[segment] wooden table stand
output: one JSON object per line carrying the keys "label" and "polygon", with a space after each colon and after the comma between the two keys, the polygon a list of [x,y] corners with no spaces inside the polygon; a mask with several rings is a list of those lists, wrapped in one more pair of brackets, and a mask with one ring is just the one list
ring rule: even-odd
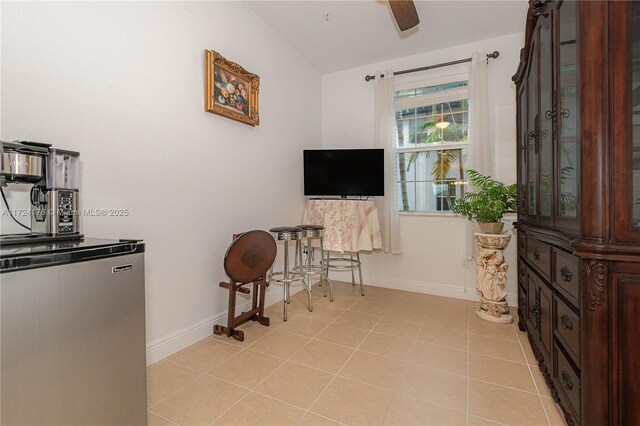
{"label": "wooden table stand", "polygon": [[[230,282],[220,282],[220,287],[226,288],[229,292],[227,325],[214,325],[214,335],[225,335],[239,341],[244,341],[244,332],[236,328],[249,321],[255,321],[265,326],[270,326],[270,319],[264,316],[264,307],[266,291],[269,284],[266,278],[267,272],[275,260],[277,247],[274,239],[269,233],[259,230],[255,230],[232,236],[233,240],[225,255],[224,262],[224,268]],[[251,294],[251,309],[236,316],[236,302],[238,293]],[[253,292],[247,285],[253,284]]]}
{"label": "wooden table stand", "polygon": [[[219,286],[229,290],[228,317],[227,326],[217,325],[214,326],[214,334],[219,335],[225,335],[233,338],[239,341],[244,341],[244,332],[235,328],[249,321],[255,321],[264,326],[270,326],[270,319],[264,316],[264,303],[266,291],[269,283],[263,279],[250,283],[220,282]],[[251,294],[251,289],[243,287],[248,284],[253,284],[252,303],[252,309],[235,316],[236,308],[236,293]]]}

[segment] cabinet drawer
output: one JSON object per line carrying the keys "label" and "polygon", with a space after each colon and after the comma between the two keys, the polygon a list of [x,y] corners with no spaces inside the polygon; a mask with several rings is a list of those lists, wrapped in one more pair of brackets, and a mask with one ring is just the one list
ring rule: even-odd
{"label": "cabinet drawer", "polygon": [[554,262],[553,285],[560,291],[578,308],[580,299],[579,292],[579,267],[578,258],[553,249]]}
{"label": "cabinet drawer", "polygon": [[524,254],[526,251],[526,237],[524,234],[520,233],[518,235],[518,252]]}
{"label": "cabinet drawer", "polygon": [[526,245],[526,256],[529,261],[539,269],[548,279],[550,275],[551,253],[551,246],[531,238],[527,238]]}
{"label": "cabinet drawer", "polygon": [[554,350],[556,357],[556,367],[554,376],[556,381],[557,387],[566,397],[568,404],[578,419],[580,418],[581,408],[581,390],[579,374],[573,368],[558,345],[556,345]]}
{"label": "cabinet drawer", "polygon": [[558,297],[554,296],[554,302],[556,311],[555,320],[555,326],[556,334],[565,347],[565,348],[578,367],[580,364],[580,318],[561,300]]}
{"label": "cabinet drawer", "polygon": [[524,261],[520,258],[518,260],[518,280],[521,285],[526,286],[526,265]]}

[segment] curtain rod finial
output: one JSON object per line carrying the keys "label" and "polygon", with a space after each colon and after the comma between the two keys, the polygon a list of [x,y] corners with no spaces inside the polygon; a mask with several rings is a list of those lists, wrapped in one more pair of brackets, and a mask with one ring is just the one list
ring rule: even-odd
{"label": "curtain rod finial", "polygon": [[487,53],[487,58],[490,58],[495,59],[499,57],[500,53],[497,51],[493,51],[492,53],[488,54]]}
{"label": "curtain rod finial", "polygon": [[367,75],[365,77],[365,81],[367,81],[367,82],[373,79],[375,79],[375,76]]}

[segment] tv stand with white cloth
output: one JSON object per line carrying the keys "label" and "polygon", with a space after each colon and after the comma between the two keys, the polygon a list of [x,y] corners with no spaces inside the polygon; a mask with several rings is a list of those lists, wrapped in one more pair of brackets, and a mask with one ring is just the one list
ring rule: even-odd
{"label": "tv stand with white cloth", "polygon": [[[361,266],[359,251],[378,251],[382,249],[382,241],[378,213],[374,201],[370,200],[336,199],[309,199],[306,204],[303,219],[303,223],[307,224],[320,225],[324,227],[324,238],[323,247],[327,257],[324,261],[330,270],[352,270],[352,284],[355,284],[354,270],[358,269],[362,296],[365,293],[362,281]],[[330,252],[339,252],[342,257],[330,257]],[[349,257],[344,257],[345,253],[349,253]]]}

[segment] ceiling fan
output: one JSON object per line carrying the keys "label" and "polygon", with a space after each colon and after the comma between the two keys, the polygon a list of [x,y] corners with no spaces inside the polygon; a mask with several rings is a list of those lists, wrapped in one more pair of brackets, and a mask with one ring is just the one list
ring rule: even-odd
{"label": "ceiling fan", "polygon": [[412,28],[419,24],[420,21],[413,0],[389,0],[389,4],[391,8],[395,20],[401,32]]}

